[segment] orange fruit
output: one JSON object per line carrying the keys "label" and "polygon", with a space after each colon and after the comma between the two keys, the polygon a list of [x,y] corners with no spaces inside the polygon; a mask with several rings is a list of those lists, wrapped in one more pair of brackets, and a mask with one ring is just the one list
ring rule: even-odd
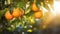
{"label": "orange fruit", "polygon": [[5,18],[8,20],[11,20],[13,17],[8,10],[5,14]]}
{"label": "orange fruit", "polygon": [[22,15],[22,13],[19,8],[15,8],[13,11],[12,15],[15,17],[18,17]]}
{"label": "orange fruit", "polygon": [[37,11],[39,12],[35,12],[34,15],[35,18],[41,18],[42,16],[42,11]]}
{"label": "orange fruit", "polygon": [[31,7],[32,10],[34,11],[38,11],[39,9],[34,2]]}
{"label": "orange fruit", "polygon": [[22,16],[24,14],[24,10],[20,9],[21,13]]}

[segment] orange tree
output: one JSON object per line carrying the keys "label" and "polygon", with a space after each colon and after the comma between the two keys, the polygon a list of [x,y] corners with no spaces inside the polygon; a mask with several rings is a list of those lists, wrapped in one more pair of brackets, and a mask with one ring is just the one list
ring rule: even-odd
{"label": "orange tree", "polygon": [[[24,29],[29,32],[30,31],[30,32],[35,29],[34,28],[41,28],[36,26],[40,26],[41,24],[40,24],[41,22],[39,21],[44,20],[46,16],[43,16],[43,9],[42,9],[43,6],[45,8],[49,10],[49,7],[45,4],[48,3],[48,4],[53,4],[51,3],[52,2],[52,0],[10,0],[9,2],[8,0],[5,0],[6,2],[4,3],[4,5],[2,3],[0,7],[1,9],[0,9],[0,19],[1,21],[0,22],[5,23],[5,25],[4,25],[6,29],[11,30],[11,31],[14,31],[16,28],[19,27],[20,25],[22,25],[22,29]],[[6,23],[2,21],[6,21]],[[1,3],[2,1],[0,1]],[[37,23],[39,23],[39,25]],[[32,27],[33,29],[31,29]],[[4,17],[4,18],[1,17]],[[46,14],[48,13],[48,12]],[[2,20],[2,19],[4,19]],[[5,26],[5,25],[7,25]],[[6,26],[8,26],[6,27]],[[48,1],[48,2],[47,2]],[[45,14],[44,14],[45,15]],[[7,24],[6,24],[7,23]],[[35,26],[35,27],[34,27]],[[29,28],[30,27],[30,28]]]}

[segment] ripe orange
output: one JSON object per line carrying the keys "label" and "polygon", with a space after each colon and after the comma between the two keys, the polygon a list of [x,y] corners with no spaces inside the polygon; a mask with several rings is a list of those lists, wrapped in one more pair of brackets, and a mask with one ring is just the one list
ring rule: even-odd
{"label": "ripe orange", "polygon": [[5,18],[8,20],[11,20],[13,17],[8,10],[5,14]]}
{"label": "ripe orange", "polygon": [[42,16],[42,11],[37,11],[39,12],[35,12],[34,15],[35,18],[41,18]]}
{"label": "ripe orange", "polygon": [[37,4],[33,3],[31,9],[34,11],[38,11],[40,9],[35,5]]}
{"label": "ripe orange", "polygon": [[20,9],[21,13],[22,16],[24,14],[24,10]]}
{"label": "ripe orange", "polygon": [[22,13],[19,8],[15,8],[13,11],[12,15],[15,17],[18,17],[22,15]]}

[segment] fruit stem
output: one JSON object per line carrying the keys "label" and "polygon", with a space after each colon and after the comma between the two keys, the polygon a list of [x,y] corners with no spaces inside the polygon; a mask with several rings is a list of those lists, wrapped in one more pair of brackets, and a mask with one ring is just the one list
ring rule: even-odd
{"label": "fruit stem", "polygon": [[36,0],[34,0],[34,3],[36,3]]}

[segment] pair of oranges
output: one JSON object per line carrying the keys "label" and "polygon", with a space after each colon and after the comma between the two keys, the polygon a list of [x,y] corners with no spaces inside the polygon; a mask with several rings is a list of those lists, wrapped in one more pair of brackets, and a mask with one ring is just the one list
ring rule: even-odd
{"label": "pair of oranges", "polygon": [[12,15],[8,10],[5,14],[5,18],[8,20],[10,20],[14,17],[18,17],[22,16],[23,12],[18,8],[15,8],[12,13]]}
{"label": "pair of oranges", "polygon": [[35,18],[41,18],[42,16],[42,11],[40,10],[39,9],[36,5],[36,3],[34,1],[31,7],[31,9],[35,12],[34,15]]}

